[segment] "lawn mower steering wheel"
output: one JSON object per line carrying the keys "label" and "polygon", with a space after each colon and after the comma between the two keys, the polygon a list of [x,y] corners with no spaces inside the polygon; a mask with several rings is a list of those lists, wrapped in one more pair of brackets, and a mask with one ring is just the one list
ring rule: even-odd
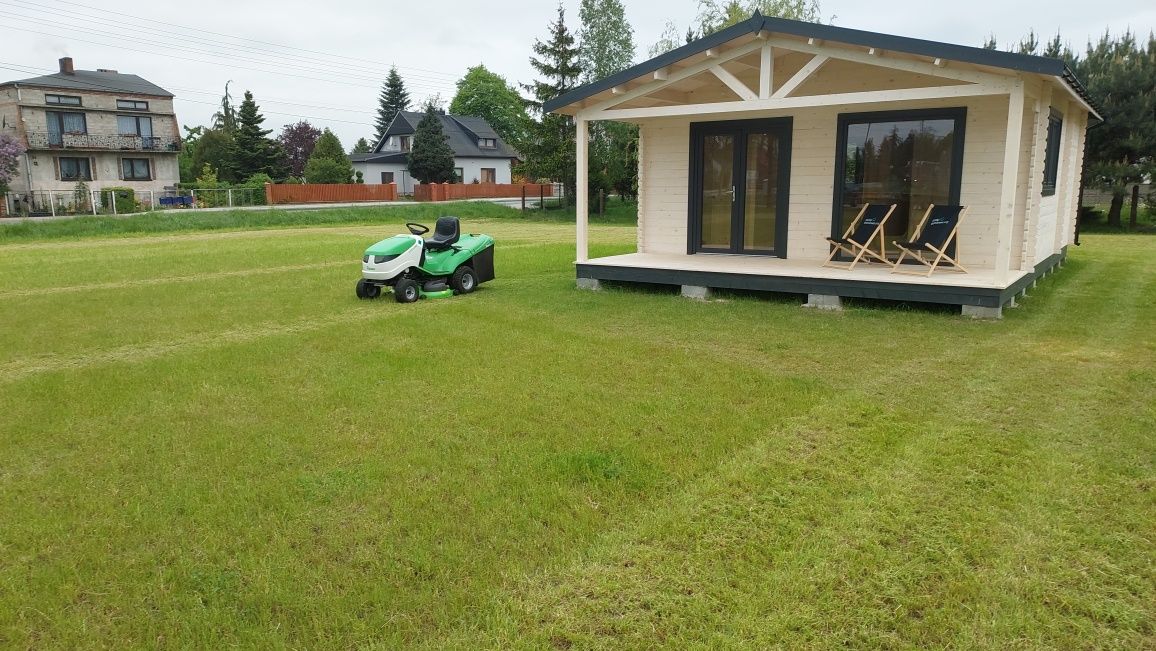
{"label": "lawn mower steering wheel", "polygon": [[406,223],[405,225],[412,234],[420,236],[428,233],[430,229],[426,226],[418,223]]}

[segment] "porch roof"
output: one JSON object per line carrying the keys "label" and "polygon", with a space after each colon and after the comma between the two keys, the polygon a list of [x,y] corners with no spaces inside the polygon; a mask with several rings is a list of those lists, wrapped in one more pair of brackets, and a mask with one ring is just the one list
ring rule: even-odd
{"label": "porch roof", "polygon": [[544,103],[543,109],[548,112],[574,113],[592,98],[602,99],[610,97],[616,88],[636,80],[655,74],[672,65],[739,39],[754,37],[764,33],[870,48],[937,60],[963,63],[985,68],[1042,75],[1055,78],[1086,104],[1094,118],[1101,119],[1100,109],[1064,61],[1047,57],[1006,52],[806,22],[763,16],[756,12],[751,18],[605,78],[587,84]]}

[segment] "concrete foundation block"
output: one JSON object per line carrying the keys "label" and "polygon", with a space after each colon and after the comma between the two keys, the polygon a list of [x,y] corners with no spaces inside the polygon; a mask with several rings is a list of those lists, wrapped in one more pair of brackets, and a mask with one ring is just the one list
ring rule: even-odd
{"label": "concrete foundation block", "polygon": [[598,279],[588,278],[581,278],[577,278],[577,289],[596,291],[601,290],[602,286],[600,281]]}
{"label": "concrete foundation block", "polygon": [[963,316],[978,319],[1002,319],[1002,307],[988,307],[968,305],[962,305],[961,312]]}
{"label": "concrete foundation block", "polygon": [[832,295],[808,294],[808,299],[804,307],[808,307],[823,310],[838,311],[842,310],[841,296]]}
{"label": "concrete foundation block", "polygon": [[711,298],[713,293],[711,289],[707,287],[699,286],[683,285],[681,288],[681,295],[684,297],[699,300],[707,300]]}

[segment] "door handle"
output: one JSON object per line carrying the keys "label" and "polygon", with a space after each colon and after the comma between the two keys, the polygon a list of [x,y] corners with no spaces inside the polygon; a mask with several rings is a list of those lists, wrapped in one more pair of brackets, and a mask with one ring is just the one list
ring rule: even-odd
{"label": "door handle", "polygon": [[735,201],[736,193],[736,186],[732,185],[732,189],[731,187],[730,193],[732,196],[732,203],[736,202]]}

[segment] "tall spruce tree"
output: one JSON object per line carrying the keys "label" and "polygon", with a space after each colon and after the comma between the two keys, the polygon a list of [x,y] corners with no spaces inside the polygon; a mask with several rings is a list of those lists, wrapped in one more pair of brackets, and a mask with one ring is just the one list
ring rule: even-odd
{"label": "tall spruce tree", "polygon": [[[624,8],[620,0],[581,0],[579,16],[581,21],[579,56],[584,83],[601,79],[632,66],[635,51],[632,28],[626,20]],[[626,123],[597,121],[590,123],[589,189],[592,194],[601,190],[618,193],[622,199],[636,195],[638,127]]]}
{"label": "tall spruce tree", "polygon": [[445,183],[454,181],[454,153],[448,142],[448,137],[442,128],[441,113],[433,102],[428,102],[425,107],[425,112],[415,131],[408,159],[408,168],[411,175],[421,183]]}
{"label": "tall spruce tree", "polygon": [[276,179],[284,179],[288,174],[288,158],[280,144],[268,137],[272,130],[260,128],[265,119],[261,114],[251,92],[247,90],[237,113],[237,126],[234,136],[234,150],[233,163],[238,179],[243,180],[257,174],[265,174]]}
{"label": "tall spruce tree", "polygon": [[573,198],[575,186],[575,132],[572,117],[555,114],[542,114],[541,108],[544,102],[575,88],[581,73],[578,58],[579,53],[574,37],[566,26],[564,9],[560,2],[557,18],[549,27],[549,41],[535,40],[530,63],[542,78],[522,86],[534,96],[528,103],[540,117],[540,121],[534,123],[529,137],[522,149],[526,159],[523,171],[530,178],[559,180],[565,185],[567,197]]}
{"label": "tall spruce tree", "polygon": [[375,124],[375,144],[381,140],[390,124],[399,112],[408,110],[410,106],[410,98],[403,81],[395,66],[391,66],[390,70],[379,97],[379,105],[377,118]]}

